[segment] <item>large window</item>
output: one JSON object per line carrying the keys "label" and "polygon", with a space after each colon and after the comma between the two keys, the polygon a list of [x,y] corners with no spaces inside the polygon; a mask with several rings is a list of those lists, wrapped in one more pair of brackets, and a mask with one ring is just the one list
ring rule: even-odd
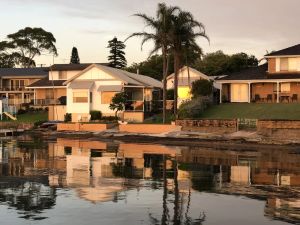
{"label": "large window", "polygon": [[88,93],[90,92],[85,91],[87,92],[81,91],[82,92],[77,91],[75,92],[73,92],[73,103],[88,103]]}
{"label": "large window", "polygon": [[114,97],[117,92],[101,92],[101,104],[110,104],[112,102],[112,98]]}
{"label": "large window", "polygon": [[280,71],[288,71],[288,58],[281,58],[280,61]]}

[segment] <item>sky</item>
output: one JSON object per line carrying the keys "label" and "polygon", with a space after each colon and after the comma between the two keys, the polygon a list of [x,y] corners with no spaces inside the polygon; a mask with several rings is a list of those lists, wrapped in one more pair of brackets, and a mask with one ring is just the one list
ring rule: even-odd
{"label": "sky", "polygon": [[[131,15],[135,13],[144,13],[150,16],[155,16],[155,11],[158,3],[164,1],[150,0],[58,0],[0,0],[1,13],[0,18],[0,40],[5,40],[5,36],[26,27],[41,27],[47,31],[52,32],[56,39],[59,56],[54,59],[54,63],[69,63],[72,47],[76,45],[82,63],[101,62],[106,62],[109,51],[106,47],[108,41],[115,36],[121,40],[125,40],[131,33],[145,31],[145,25],[142,20]],[[254,55],[260,59],[269,51],[282,49],[300,43],[300,15],[299,11],[300,5],[300,0],[253,0],[249,1],[237,0],[165,0],[166,5],[179,6],[184,10],[190,11],[197,20],[205,24],[206,32],[210,38],[210,43],[203,39],[199,39],[198,43],[203,49],[205,53],[221,50],[228,54],[244,52]],[[141,49],[139,38],[131,38],[126,43],[126,57],[129,65],[143,61],[148,57],[152,44],[148,43]],[[53,63],[53,57],[49,55],[44,55],[35,59],[37,64],[43,64],[47,66]]]}

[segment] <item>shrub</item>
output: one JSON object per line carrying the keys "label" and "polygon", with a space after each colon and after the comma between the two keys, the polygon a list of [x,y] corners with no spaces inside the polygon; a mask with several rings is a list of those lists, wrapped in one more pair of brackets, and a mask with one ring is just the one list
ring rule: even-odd
{"label": "shrub", "polygon": [[204,96],[210,96],[212,94],[213,88],[213,82],[208,80],[197,80],[193,82],[192,85],[191,94],[192,92],[193,97]]}
{"label": "shrub", "polygon": [[34,126],[35,128],[39,127],[44,123],[48,121],[43,121],[45,120],[41,121],[38,121],[34,122]]}
{"label": "shrub", "polygon": [[27,113],[27,110],[20,108],[22,109],[19,109],[17,113],[18,115]]}
{"label": "shrub", "polygon": [[196,97],[191,100],[185,101],[181,104],[178,110],[178,117],[181,119],[188,118],[192,119],[193,118],[198,118],[204,110],[208,108],[211,104],[211,100],[207,97]]}
{"label": "shrub", "polygon": [[101,111],[99,111],[93,110],[95,111],[90,111],[91,119],[92,120],[100,120],[102,118],[102,114]]}
{"label": "shrub", "polygon": [[117,120],[115,116],[103,116],[102,119],[104,121],[116,121]]}
{"label": "shrub", "polygon": [[71,113],[66,113],[64,117],[64,122],[70,122],[72,119]]}

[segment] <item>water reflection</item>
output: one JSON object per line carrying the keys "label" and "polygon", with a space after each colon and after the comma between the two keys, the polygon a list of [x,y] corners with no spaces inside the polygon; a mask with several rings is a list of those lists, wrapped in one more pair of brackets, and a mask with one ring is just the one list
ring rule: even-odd
{"label": "water reflection", "polygon": [[[145,208],[142,213],[147,212],[147,218],[142,219],[143,224],[209,224],[213,219],[210,215],[212,211],[206,211],[205,206],[208,202],[197,203],[194,199],[202,197],[201,193],[211,193],[221,196],[241,196],[265,202],[263,213],[265,218],[270,218],[263,224],[275,224],[276,220],[296,224],[300,219],[300,155],[293,149],[260,149],[248,151],[233,148],[221,150],[207,147],[179,147],[143,144],[107,142],[88,140],[76,140],[59,138],[54,142],[46,142],[39,138],[24,137],[20,140],[1,140],[0,149],[0,200],[1,204],[17,211],[21,219],[52,221],[47,213],[61,205],[56,202],[61,198],[61,190],[72,190],[71,196],[75,196],[82,201],[108,206],[110,202],[121,204],[138,199],[133,207]],[[156,207],[147,207],[151,202],[162,209],[158,212]],[[148,198],[153,192],[157,193],[152,199]],[[145,202],[138,201],[143,198],[147,198]],[[219,201],[223,201],[225,197],[220,197]],[[223,224],[235,224],[229,221]],[[133,199],[132,192],[137,194]],[[237,215],[231,214],[232,219]],[[125,207],[132,207],[129,203]],[[215,198],[214,194],[210,198]]]}

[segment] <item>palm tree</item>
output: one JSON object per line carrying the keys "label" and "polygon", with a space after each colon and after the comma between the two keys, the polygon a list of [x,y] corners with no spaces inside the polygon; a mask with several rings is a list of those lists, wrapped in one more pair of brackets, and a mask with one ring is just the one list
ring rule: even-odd
{"label": "palm tree", "polygon": [[141,44],[142,48],[144,44],[149,41],[154,41],[154,47],[150,53],[149,57],[160,50],[162,51],[163,61],[163,123],[167,122],[166,121],[166,98],[167,100],[166,92],[167,94],[166,87],[167,82],[166,80],[168,73],[168,58],[170,42],[169,35],[170,31],[172,28],[172,18],[179,9],[178,7],[166,6],[166,3],[159,3],[156,14],[156,18],[150,17],[144,14],[135,14],[133,15],[143,19],[146,24],[146,27],[150,27],[153,31],[153,33],[143,32],[139,32],[131,34],[125,41],[132,37],[138,36],[143,38]]}
{"label": "palm tree", "polygon": [[202,52],[200,47],[196,42],[197,37],[203,37],[209,41],[209,39],[205,32],[205,28],[203,24],[195,20],[193,16],[190,12],[183,11],[181,10],[178,15],[172,15],[172,29],[169,34],[172,45],[172,50],[174,57],[174,74],[175,72],[174,81],[174,113],[176,117],[177,115],[178,93],[178,73],[183,63],[184,53],[186,48],[192,49],[191,48],[195,49],[200,52]]}

